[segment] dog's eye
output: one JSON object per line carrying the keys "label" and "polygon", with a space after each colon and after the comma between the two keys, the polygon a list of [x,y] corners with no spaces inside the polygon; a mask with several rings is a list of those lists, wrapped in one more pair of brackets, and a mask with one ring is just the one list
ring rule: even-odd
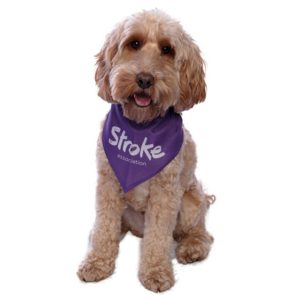
{"label": "dog's eye", "polygon": [[161,49],[162,54],[166,54],[165,55],[173,53],[172,52],[172,47],[170,46],[163,46]]}
{"label": "dog's eye", "polygon": [[141,42],[137,41],[134,41],[130,42],[131,49],[132,48],[136,50],[140,48],[141,46]]}

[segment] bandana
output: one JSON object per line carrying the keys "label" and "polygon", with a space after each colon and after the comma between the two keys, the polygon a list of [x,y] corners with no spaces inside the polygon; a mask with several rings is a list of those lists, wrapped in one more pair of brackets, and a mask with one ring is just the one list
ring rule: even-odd
{"label": "bandana", "polygon": [[183,142],[182,117],[171,108],[167,111],[166,116],[157,118],[150,122],[143,124],[139,124],[124,117],[121,105],[113,104],[104,124],[102,136],[103,147],[109,162],[119,182],[125,193],[160,172],[168,163],[174,159],[180,150]]}

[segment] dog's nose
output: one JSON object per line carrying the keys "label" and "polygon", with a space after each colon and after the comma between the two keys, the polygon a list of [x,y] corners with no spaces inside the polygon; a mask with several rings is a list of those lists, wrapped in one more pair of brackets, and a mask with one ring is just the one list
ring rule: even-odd
{"label": "dog's nose", "polygon": [[140,88],[141,87],[142,89],[146,89],[153,85],[154,81],[154,77],[151,74],[147,73],[138,73],[136,77],[136,81]]}

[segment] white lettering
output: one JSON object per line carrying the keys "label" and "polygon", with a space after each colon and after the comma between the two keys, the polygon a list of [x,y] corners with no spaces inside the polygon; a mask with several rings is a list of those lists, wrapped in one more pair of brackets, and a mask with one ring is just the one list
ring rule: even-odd
{"label": "white lettering", "polygon": [[125,141],[123,145],[123,152],[126,152],[127,147],[130,145],[132,145],[132,142],[130,141]]}
{"label": "white lettering", "polygon": [[121,136],[119,140],[118,147],[119,150],[121,150],[121,147],[124,140],[127,140],[127,135],[126,137],[125,132],[123,129]]}
{"label": "white lettering", "polygon": [[155,148],[150,151],[153,158],[156,159],[163,157],[165,154],[165,153],[161,151],[161,146],[156,146]]}
{"label": "white lettering", "polygon": [[139,146],[136,144],[132,144],[129,149],[129,153],[131,156],[135,156],[139,154],[140,150]]}
{"label": "white lettering", "polygon": [[112,146],[116,146],[118,143],[118,137],[117,132],[119,132],[122,130],[119,127],[115,126],[113,126],[111,130],[111,133],[114,138],[114,140],[109,139],[109,142]]}
{"label": "white lettering", "polygon": [[144,139],[141,146],[137,144],[133,144],[132,140],[128,140],[128,136],[126,136],[126,132],[117,126],[113,126],[111,129],[111,134],[113,138],[113,139],[109,138],[109,143],[113,146],[117,146],[118,149],[124,152],[124,153],[128,151],[128,152],[131,156],[135,156],[139,155],[142,159],[144,155],[149,159],[147,160],[158,159],[162,157],[166,155],[163,151],[162,153],[162,147],[160,146],[155,146],[152,144],[147,144],[148,139],[146,136]]}
{"label": "white lettering", "polygon": [[141,147],[140,156],[141,157],[142,157],[144,152],[150,161],[151,160],[151,156],[148,150],[152,148],[153,148],[154,145],[152,144],[148,144],[147,146],[147,137],[145,137]]}

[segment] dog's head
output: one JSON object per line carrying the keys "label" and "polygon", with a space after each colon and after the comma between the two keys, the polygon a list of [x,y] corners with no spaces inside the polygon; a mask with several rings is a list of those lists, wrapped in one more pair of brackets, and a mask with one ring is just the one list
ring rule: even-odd
{"label": "dog's head", "polygon": [[169,107],[173,106],[177,113],[188,109],[198,102],[204,101],[206,94],[206,85],[204,79],[204,63],[199,49],[188,34],[183,30],[180,24],[158,10],[153,10],[136,14],[130,17],[117,26],[108,36],[104,45],[97,57],[97,67],[95,79],[99,89],[98,95],[105,100],[112,103],[120,103],[123,107],[124,115],[128,118],[137,122],[146,122],[163,115]]}

